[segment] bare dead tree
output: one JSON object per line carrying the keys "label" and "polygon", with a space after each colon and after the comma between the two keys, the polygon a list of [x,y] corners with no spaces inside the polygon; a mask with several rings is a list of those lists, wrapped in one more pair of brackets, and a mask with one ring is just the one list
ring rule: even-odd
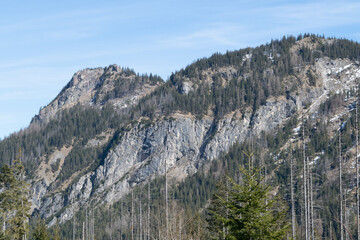
{"label": "bare dead tree", "polygon": [[168,190],[167,173],[167,161],[165,157],[165,214],[166,230],[166,239],[168,239],[169,232],[168,225],[169,227],[168,218]]}
{"label": "bare dead tree", "polygon": [[329,225],[330,225],[329,228],[329,234],[330,240],[334,239],[333,238],[332,229],[332,220],[330,220]]}
{"label": "bare dead tree", "polygon": [[82,231],[82,240],[85,240],[85,222],[83,222]]}
{"label": "bare dead tree", "polygon": [[339,129],[339,192],[340,210],[340,226],[341,240],[345,239],[344,238],[343,233],[344,235],[344,230],[343,213],[343,198],[342,181],[342,161],[341,150],[342,152],[341,143],[341,129]]}
{"label": "bare dead tree", "polygon": [[[86,205],[85,208],[85,239],[88,240],[89,240],[89,227],[88,212],[88,205]],[[110,227],[111,229],[111,226]]]}
{"label": "bare dead tree", "polygon": [[75,240],[76,234],[76,218],[75,211],[74,209],[73,222],[73,240]]}
{"label": "bare dead tree", "polygon": [[180,214],[179,219],[179,240],[182,240],[182,221],[181,223],[182,219]]}
{"label": "bare dead tree", "polygon": [[292,146],[290,149],[290,162],[291,160],[290,167],[290,178],[291,198],[291,205],[292,223],[292,235],[293,239],[295,239],[296,233],[296,228],[295,223],[296,225],[295,207],[294,190],[294,181],[293,168],[294,166],[292,152]]}
{"label": "bare dead tree", "polygon": [[308,220],[307,218],[308,228],[308,235],[309,233],[308,239],[311,239],[311,199],[310,194],[311,196],[310,180],[310,176],[309,161],[309,157],[307,157],[306,160],[306,172],[307,190],[308,190],[307,195],[307,210],[308,216],[307,214]]}
{"label": "bare dead tree", "polygon": [[123,218],[123,203],[124,202],[120,201],[120,217],[119,226],[119,230],[120,240],[122,240],[122,226],[123,222],[122,224]]}
{"label": "bare dead tree", "polygon": [[147,227],[147,240],[150,240],[150,212],[151,208],[150,210],[151,198],[150,186],[150,182],[149,180],[148,187],[148,206],[147,221],[148,226]]}
{"label": "bare dead tree", "polygon": [[112,230],[113,224],[113,219],[112,210],[112,206],[110,203],[109,207],[110,219],[110,224],[109,222],[110,227],[109,225],[110,233],[110,239],[112,240],[113,234],[112,235],[113,229]]}
{"label": "bare dead tree", "polygon": [[305,125],[304,121],[302,118],[302,123],[303,127],[302,131],[303,151],[303,182],[304,200],[304,210],[305,228],[305,239],[308,240],[309,240],[309,233],[308,228],[309,224],[308,219],[309,214],[308,213],[308,200],[307,191],[308,193],[307,186],[307,166],[306,153],[305,134],[305,129],[304,131]]}
{"label": "bare dead tree", "polygon": [[131,213],[131,239],[134,240],[134,196],[133,189],[131,190],[132,198]]}
{"label": "bare dead tree", "polygon": [[[349,225],[349,218],[348,214],[349,216],[347,209],[347,195],[345,192],[344,203],[344,213],[345,229],[345,239],[348,240],[349,240],[349,233],[348,229]],[[346,188],[345,191],[346,193]]]}
{"label": "bare dead tree", "polygon": [[142,240],[142,235],[143,231],[142,226],[142,188],[140,187],[139,203],[139,232],[140,230],[139,235],[139,239]]}
{"label": "bare dead tree", "polygon": [[[312,174],[313,176],[312,170],[312,166],[311,168],[308,164],[309,168],[309,177],[310,185],[309,183],[310,195],[310,206],[311,224],[311,239],[314,240],[315,238],[314,218],[314,207],[313,190],[313,181]],[[315,163],[316,162],[312,163],[315,164]]]}
{"label": "bare dead tree", "polygon": [[357,208],[356,213],[357,235],[357,239],[360,240],[360,224],[359,220],[360,216],[359,215],[360,205],[359,186],[359,172],[358,147],[358,86],[356,86],[356,92],[355,111],[355,126],[356,146],[356,155],[355,159],[356,163],[356,210]]}

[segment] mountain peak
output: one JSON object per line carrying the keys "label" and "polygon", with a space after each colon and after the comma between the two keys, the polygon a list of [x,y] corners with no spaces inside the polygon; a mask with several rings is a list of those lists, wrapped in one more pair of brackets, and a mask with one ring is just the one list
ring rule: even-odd
{"label": "mountain peak", "polygon": [[148,93],[155,87],[162,83],[164,81],[159,77],[151,75],[138,75],[134,70],[114,64],[104,68],[87,68],[76,72],[68,83],[51,103],[40,110],[39,114],[33,118],[32,123],[46,123],[57,114],[60,110],[70,108],[78,104],[88,106],[101,106],[110,101],[116,108],[123,108],[135,103],[139,97]]}

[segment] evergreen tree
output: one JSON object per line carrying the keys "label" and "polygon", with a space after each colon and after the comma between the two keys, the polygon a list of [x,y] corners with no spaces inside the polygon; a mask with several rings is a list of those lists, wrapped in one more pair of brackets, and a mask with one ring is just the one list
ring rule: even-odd
{"label": "evergreen tree", "polygon": [[0,232],[0,240],[10,240],[10,237],[5,235],[3,232]]}
{"label": "evergreen tree", "polygon": [[60,227],[58,223],[58,221],[56,221],[55,230],[54,228],[53,234],[53,238],[51,239],[56,240],[60,240]]}
{"label": "evergreen tree", "polygon": [[44,221],[45,220],[39,219],[33,233],[32,234],[31,239],[34,240],[50,240],[46,225]]}
{"label": "evergreen tree", "polygon": [[[223,187],[219,193],[212,202],[209,212],[209,217],[208,222],[210,231],[212,231],[215,239],[250,239],[254,240],[259,239],[285,239],[290,228],[290,225],[287,220],[287,210],[281,200],[270,195],[270,187],[263,184],[263,179],[260,175],[260,170],[249,166],[249,171],[244,168],[239,168],[242,174],[243,180],[242,184],[237,184],[235,180],[229,177],[229,187]],[[226,191],[228,195],[223,195]]]}
{"label": "evergreen tree", "polygon": [[29,185],[24,181],[24,167],[20,160],[15,160],[12,166],[4,165],[0,170],[0,189],[2,190],[0,194],[0,213],[2,220],[2,228],[1,228],[3,236],[11,237],[11,239],[22,239],[26,234],[28,230],[28,222],[30,206],[30,202],[28,200],[29,189]]}

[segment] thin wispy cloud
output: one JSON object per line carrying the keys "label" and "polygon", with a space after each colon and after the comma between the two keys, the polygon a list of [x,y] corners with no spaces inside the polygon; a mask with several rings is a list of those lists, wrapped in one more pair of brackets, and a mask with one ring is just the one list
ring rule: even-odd
{"label": "thin wispy cloud", "polygon": [[70,24],[74,27],[78,25],[85,24],[90,24],[94,23],[99,24],[117,19],[126,18],[127,15],[121,15],[116,12],[116,9],[109,7],[105,8],[95,8],[76,10],[72,10],[63,12],[55,13],[44,13],[40,16],[33,16],[13,22],[9,22],[8,24],[2,24],[0,27],[0,33],[5,33],[22,31],[32,29],[41,29],[48,26],[54,25],[61,26],[65,26]]}
{"label": "thin wispy cloud", "polygon": [[235,10],[230,8],[218,14],[225,22],[224,26],[212,27],[206,24],[199,29],[177,35],[164,36],[159,41],[161,47],[168,48],[200,48],[217,45],[225,46],[229,48],[244,47],[248,45],[254,46],[248,42],[259,43],[259,37],[263,41],[268,41],[272,38],[290,34],[297,34],[307,32],[312,32],[321,34],[331,27],[356,24],[360,23],[360,18],[357,17],[360,10],[360,2],[342,1],[318,1],[301,3],[294,1],[292,2],[274,1],[274,5],[263,4],[256,8],[238,8]]}
{"label": "thin wispy cloud", "polygon": [[176,36],[172,38],[164,37],[166,39],[159,40],[159,45],[165,48],[192,48],[196,47],[209,45],[214,44],[218,45],[218,44],[227,46],[231,47],[236,46],[236,42],[232,38],[232,34],[240,29],[234,27],[218,27],[214,28],[210,28],[196,31],[192,33],[181,36]]}
{"label": "thin wispy cloud", "polygon": [[360,2],[327,1],[327,2],[296,3],[254,10],[262,15],[265,15],[265,18],[272,19],[272,22],[290,24],[302,26],[310,26],[314,28],[319,27],[340,26],[346,24],[354,24],[360,22],[358,15],[360,8]]}

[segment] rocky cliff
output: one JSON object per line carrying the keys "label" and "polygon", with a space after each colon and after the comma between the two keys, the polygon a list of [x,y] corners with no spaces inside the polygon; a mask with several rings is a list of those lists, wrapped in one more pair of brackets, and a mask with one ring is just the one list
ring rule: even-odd
{"label": "rocky cliff", "polygon": [[[154,80],[145,75],[140,76],[133,71],[127,68],[122,68],[116,65],[111,65],[105,68],[86,69],[76,72],[70,81],[53,101],[45,107],[40,110],[39,114],[34,117],[31,123],[46,123],[61,110],[70,108],[78,104],[86,106],[101,106],[106,102],[110,102],[118,108],[124,108],[134,104],[143,96],[149,93],[162,84],[162,81],[159,77]],[[122,83],[127,88],[120,89],[124,94],[107,97],[109,93],[115,92],[116,85],[121,85]],[[130,85],[134,85],[136,87],[129,88]]]}
{"label": "rocky cliff", "polygon": [[[334,40],[304,38],[302,40],[286,42],[275,52],[275,47],[270,45],[241,51],[233,55],[215,56],[207,60],[202,60],[173,75],[169,81],[165,83],[157,77],[145,75],[140,76],[131,70],[112,65],[106,68],[87,69],[77,72],[60,94],[33,119],[32,124],[45,126],[58,117],[65,110],[77,105],[101,110],[106,105],[112,105],[115,118],[124,118],[122,122],[86,139],[73,136],[70,142],[54,148],[50,151],[40,154],[31,187],[33,209],[51,221],[50,225],[54,224],[56,219],[61,223],[71,219],[80,208],[90,203],[100,206],[113,204],[121,199],[133,189],[165,174],[165,163],[168,176],[172,183],[179,183],[199,170],[208,166],[222,154],[226,153],[234,144],[280,131],[289,120],[316,119],[324,103],[335,94],[353,90],[360,77],[360,69],[359,62],[353,59],[316,54],[322,46],[333,44]],[[68,157],[80,141],[84,142],[81,146],[86,149],[102,149],[101,160],[92,162],[86,168],[73,173],[68,179],[59,181],[59,177],[66,161],[76,161]],[[336,116],[344,116],[352,110],[346,106],[340,106]],[[190,98],[201,100],[202,111],[195,110],[197,102],[193,103]],[[341,121],[329,116],[333,120],[332,130],[336,129]],[[288,148],[291,139],[282,146]],[[353,99],[349,98],[345,104],[351,104]],[[252,80],[262,85],[253,85]],[[230,91],[241,85],[239,90]]]}
{"label": "rocky cliff", "polygon": [[[152,120],[150,124],[146,125],[140,121],[121,136],[121,140],[107,155],[103,164],[95,170],[84,175],[70,186],[70,192],[65,196],[61,193],[57,193],[45,198],[47,184],[45,180],[40,180],[33,184],[34,200],[44,217],[50,217],[64,208],[67,209],[59,216],[60,222],[71,219],[74,211],[91,200],[101,203],[109,204],[117,201],[127,194],[131,188],[157,176],[164,174],[166,160],[169,176],[179,181],[196,172],[199,166],[206,165],[222,153],[227,152],[232,145],[237,142],[243,142],[248,136],[259,136],[263,132],[269,132],[284,124],[287,120],[296,114],[303,115],[307,118],[316,114],[320,105],[333,93],[340,92],[355,86],[355,80],[360,77],[360,69],[358,63],[352,62],[346,59],[333,61],[327,58],[318,59],[313,69],[318,78],[316,87],[306,87],[295,92],[290,97],[283,96],[276,99],[270,99],[253,114],[249,111],[243,114],[238,111],[231,112],[221,119],[216,119],[210,116],[205,116],[201,120],[190,114],[175,113],[169,118]],[[304,112],[303,107],[310,104],[309,108]]]}

